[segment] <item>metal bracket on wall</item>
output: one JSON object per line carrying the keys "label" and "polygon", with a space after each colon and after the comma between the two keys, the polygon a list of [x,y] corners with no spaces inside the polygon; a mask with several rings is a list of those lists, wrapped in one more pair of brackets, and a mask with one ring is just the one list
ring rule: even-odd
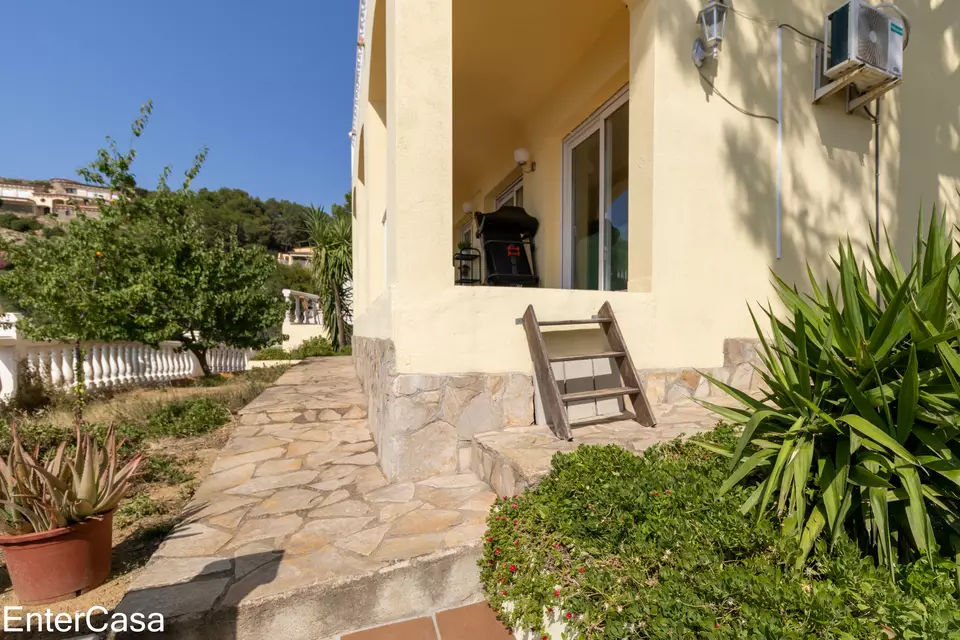
{"label": "metal bracket on wall", "polygon": [[823,74],[825,50],[825,46],[821,43],[815,43],[814,67],[813,104],[819,104],[825,100],[846,90],[846,112],[850,114],[856,112],[862,107],[893,89],[901,83],[900,79],[892,80],[872,88],[865,93],[861,93],[854,84],[860,76],[869,70],[863,66],[853,69],[833,81]]}

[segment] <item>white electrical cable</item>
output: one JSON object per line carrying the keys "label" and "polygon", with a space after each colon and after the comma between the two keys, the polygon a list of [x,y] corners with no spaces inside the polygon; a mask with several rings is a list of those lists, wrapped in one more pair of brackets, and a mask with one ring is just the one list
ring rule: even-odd
{"label": "white electrical cable", "polygon": [[782,191],[783,169],[783,131],[784,109],[783,66],[783,28],[778,26],[777,37],[778,50],[777,57],[778,91],[777,122],[777,146],[776,223],[776,259],[782,259]]}

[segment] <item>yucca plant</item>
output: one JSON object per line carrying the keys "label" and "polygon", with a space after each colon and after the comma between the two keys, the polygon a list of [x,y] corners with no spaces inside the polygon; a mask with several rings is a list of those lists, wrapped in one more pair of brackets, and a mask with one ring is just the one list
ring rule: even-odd
{"label": "yucca plant", "polygon": [[142,458],[139,454],[122,466],[119,461],[115,430],[111,425],[106,435],[104,447],[100,447],[94,437],[77,429],[74,452],[68,454],[68,442],[62,442],[53,457],[45,464],[39,463],[41,453],[37,447],[31,455],[24,449],[16,427],[11,425],[12,445],[6,460],[0,459],[0,505],[4,506],[0,514],[0,534],[12,536],[55,529],[79,522],[114,509],[122,498],[131,479]]}
{"label": "yucca plant", "polygon": [[744,427],[735,449],[720,452],[731,457],[731,474],[721,491],[744,481],[758,485],[742,508],[744,513],[756,510],[760,518],[774,507],[786,534],[798,538],[801,553],[796,565],[802,566],[817,540],[825,536],[832,545],[843,534],[851,535],[893,571],[894,564],[921,555],[960,554],[960,318],[959,258],[944,219],[934,212],[925,236],[919,224],[913,262],[905,270],[888,238],[889,262],[885,262],[875,248],[869,248],[870,271],[858,260],[850,242],[841,245],[836,266],[838,286],[821,285],[810,271],[810,294],[803,294],[774,275],[774,286],[785,308],[782,320],[768,307],[770,331],[765,335],[753,317],[762,345],[762,378],[768,391],[759,400],[716,380],[711,381],[742,404],[742,409],[709,405],[714,411]]}

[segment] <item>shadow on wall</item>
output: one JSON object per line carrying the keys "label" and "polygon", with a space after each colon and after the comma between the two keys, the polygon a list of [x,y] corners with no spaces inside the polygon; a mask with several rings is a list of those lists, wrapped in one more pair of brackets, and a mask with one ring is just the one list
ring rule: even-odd
{"label": "shadow on wall", "polygon": [[[779,276],[804,288],[807,262],[818,276],[825,276],[838,243],[849,234],[856,248],[872,242],[870,229],[874,222],[874,124],[864,112],[847,116],[843,98],[834,98],[816,107],[812,103],[814,41],[783,28],[783,150],[782,259],[776,260],[777,124],[767,116],[777,116],[777,20],[822,39],[824,15],[838,5],[840,0],[820,0],[813,2],[738,2],[728,19],[726,39],[718,62],[708,58],[700,84],[705,102],[721,102],[717,90],[738,107],[755,115],[738,114],[728,105],[719,105],[731,113],[711,111],[704,128],[722,123],[722,148],[715,167],[736,195],[736,217],[745,236],[763,250]],[[896,4],[910,16],[914,34],[905,56],[904,83],[882,101],[880,188],[881,217],[902,259],[909,257],[920,210],[927,219],[935,201],[949,209],[955,221],[960,204],[956,189],[960,180],[960,3],[943,0],[899,0]],[[696,16],[703,3],[697,0],[661,4],[662,25],[675,47],[673,52],[678,72],[696,78],[697,70],[690,59],[690,46],[697,33]]]}

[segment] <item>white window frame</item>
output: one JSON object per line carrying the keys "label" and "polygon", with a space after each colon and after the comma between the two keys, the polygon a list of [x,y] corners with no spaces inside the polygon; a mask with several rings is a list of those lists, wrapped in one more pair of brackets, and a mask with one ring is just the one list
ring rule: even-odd
{"label": "white window frame", "polygon": [[[605,247],[605,212],[603,205],[606,201],[606,163],[607,159],[606,138],[604,124],[613,113],[629,101],[629,85],[625,85],[618,91],[563,140],[563,161],[561,186],[562,192],[562,224],[561,243],[562,271],[561,286],[565,289],[573,289],[575,263],[573,241],[574,237],[573,214],[572,151],[592,135],[599,131],[600,145],[600,164],[599,168],[600,182],[600,191],[599,196],[601,204],[600,247]],[[604,266],[605,251],[598,251],[600,263],[599,268],[601,291],[606,289]]]}
{"label": "white window frame", "polygon": [[496,199],[495,204],[495,209],[499,210],[503,205],[516,205],[516,195],[523,187],[523,177],[520,177],[503,191]]}

